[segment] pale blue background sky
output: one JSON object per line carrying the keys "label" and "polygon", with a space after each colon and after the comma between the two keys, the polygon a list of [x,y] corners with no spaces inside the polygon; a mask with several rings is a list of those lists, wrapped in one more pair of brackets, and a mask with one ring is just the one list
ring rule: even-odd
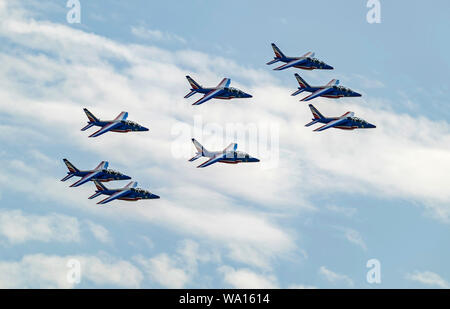
{"label": "pale blue background sky", "polygon": [[[67,25],[65,2],[54,0],[41,5],[34,3],[24,6],[35,11],[37,20],[47,20],[99,35],[124,44],[132,43],[153,46],[172,51],[189,49],[233,60],[240,66],[250,69],[265,70],[275,78],[278,85],[295,90],[294,69],[276,73],[264,64],[274,56],[269,44],[275,41],[285,54],[295,57],[314,50],[317,57],[334,66],[336,70],[329,72],[298,72],[312,84],[324,84],[333,78],[339,78],[342,84],[363,93],[367,104],[376,100],[391,103],[380,104],[377,108],[418,118],[422,116],[448,127],[450,112],[448,107],[449,63],[450,48],[448,39],[450,24],[447,14],[450,8],[449,1],[381,1],[382,24],[366,23],[366,1],[284,1],[282,6],[270,1],[82,1],[82,24]],[[227,265],[237,269],[243,267],[264,275],[276,277],[277,286],[285,288],[297,284],[326,288],[348,287],[345,280],[329,281],[317,271],[321,266],[352,279],[356,288],[416,288],[428,286],[406,278],[407,274],[417,271],[431,271],[448,282],[450,278],[450,230],[448,224],[425,213],[423,200],[383,194],[368,187],[366,194],[357,191],[325,190],[308,195],[308,201],[320,210],[311,213],[284,209],[280,218],[277,208],[272,210],[276,223],[294,235],[299,251],[271,259],[271,269],[262,271],[229,258],[225,249],[220,249],[220,262],[199,263],[197,272],[184,287],[232,287],[217,270],[218,265]],[[197,242],[202,250],[207,250],[209,242],[200,236],[192,237],[160,224],[155,224],[92,214],[73,207],[62,207],[50,199],[36,197],[20,191],[0,189],[1,209],[20,209],[26,213],[41,215],[59,213],[100,224],[108,230],[114,244],[104,244],[86,235],[80,243],[30,241],[12,245],[5,240],[1,241],[0,259],[4,261],[18,261],[25,255],[40,253],[47,255],[106,255],[130,261],[137,255],[150,257],[165,253],[175,255],[180,243],[189,238]],[[35,148],[55,161],[68,156],[81,168],[89,168],[99,161],[90,147],[81,148],[67,141],[12,140],[3,137],[1,158],[31,160],[23,154]],[[163,198],[171,193],[170,177],[158,184],[158,177],[148,175],[124,164],[111,162],[112,167],[139,178],[143,187],[148,187]],[[382,285],[366,284],[366,261],[372,258],[380,259],[382,267]],[[132,26],[158,30],[184,40],[172,39],[152,40],[131,35]],[[37,158],[31,162],[57,181],[66,173],[64,165],[44,164]],[[366,249],[349,242],[345,237],[344,229],[358,230]],[[21,127],[21,120],[0,112],[1,123]],[[3,53],[10,53],[12,48],[22,49],[7,38],[0,37]],[[238,203],[250,210],[266,210],[262,206],[244,199]],[[353,211],[353,215],[347,216],[326,210],[332,205]],[[140,287],[165,287],[146,276],[141,282]],[[39,98],[40,88],[21,80],[22,91],[35,91]],[[116,287],[107,283],[96,284],[84,280],[79,287]],[[134,204],[129,207],[152,207],[152,201],[144,205]],[[152,246],[143,241],[142,235],[151,239]],[[31,129],[40,129],[38,124],[29,123]],[[308,258],[298,258],[300,249]],[[80,195],[83,200],[89,190],[85,189]],[[234,79],[233,71],[223,73]],[[299,123],[306,123],[309,119],[298,119]],[[298,104],[292,108],[307,108]],[[244,85],[251,82],[241,78]],[[205,204],[211,199],[205,195]],[[117,71],[122,67],[117,61]],[[401,120],[395,125],[402,127]],[[370,115],[363,115],[370,121]],[[378,149],[383,152],[391,149]]]}

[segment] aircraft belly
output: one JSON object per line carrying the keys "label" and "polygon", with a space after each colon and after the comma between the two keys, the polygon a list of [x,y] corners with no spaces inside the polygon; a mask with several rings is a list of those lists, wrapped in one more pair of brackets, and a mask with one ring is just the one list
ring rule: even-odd
{"label": "aircraft belly", "polygon": [[241,161],[235,160],[231,160],[233,161],[229,160],[221,160],[218,162],[229,164],[236,164],[240,162]]}
{"label": "aircraft belly", "polygon": [[353,130],[357,128],[358,127],[352,126],[335,126],[334,128],[345,130]]}

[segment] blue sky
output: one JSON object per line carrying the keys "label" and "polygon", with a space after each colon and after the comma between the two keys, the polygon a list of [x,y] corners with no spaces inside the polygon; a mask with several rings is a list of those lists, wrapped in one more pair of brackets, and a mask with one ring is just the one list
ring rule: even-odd
{"label": "blue sky", "polygon": [[[1,164],[6,167],[0,178],[0,287],[70,287],[217,288],[238,287],[395,288],[450,287],[449,249],[450,197],[449,193],[450,149],[449,110],[446,106],[449,80],[447,1],[435,1],[432,7],[417,1],[381,1],[381,24],[366,23],[366,1],[349,1],[345,4],[329,1],[287,1],[278,9],[269,1],[189,1],[133,1],[133,5],[120,1],[81,1],[81,24],[67,24],[65,1],[28,2],[24,4],[1,1],[0,55],[3,67],[0,71]],[[279,133],[279,160],[276,168],[265,169],[258,166],[221,166],[200,170],[186,160],[194,153],[188,138],[182,140],[172,132],[180,126],[191,131],[196,117],[223,128],[231,123],[276,125]],[[352,110],[359,116],[378,125],[376,130],[361,132],[324,131],[319,136],[303,126],[311,116],[307,107],[288,95],[297,88],[292,69],[277,73],[264,64],[274,56],[269,43],[276,42],[286,55],[297,56],[312,51],[336,70],[328,72],[297,72],[312,84],[326,83],[333,78],[339,78],[342,84],[364,94],[361,99],[317,100],[313,103],[326,115],[334,116]],[[118,202],[102,208],[87,199],[93,189],[90,185],[75,189],[60,181],[66,171],[61,159],[66,156],[79,168],[92,168],[102,160],[108,160],[111,167],[132,176],[144,187],[161,196],[161,200],[134,203]],[[189,74],[205,85],[212,86],[225,76],[232,78],[232,84],[255,95],[251,101],[210,102],[195,110],[183,97],[189,91],[184,76]],[[97,117],[110,118],[127,109],[131,119],[150,127],[150,132],[124,135],[112,134],[93,140],[80,130],[86,120],[81,107],[89,107]],[[82,261],[82,279],[79,286],[66,282],[67,261],[72,258]],[[373,257],[381,262],[381,284],[368,284],[366,262]],[[201,141],[206,145],[228,145],[216,134],[206,134]],[[173,148],[191,151],[187,156],[174,154]],[[237,137],[240,150],[250,146]]]}

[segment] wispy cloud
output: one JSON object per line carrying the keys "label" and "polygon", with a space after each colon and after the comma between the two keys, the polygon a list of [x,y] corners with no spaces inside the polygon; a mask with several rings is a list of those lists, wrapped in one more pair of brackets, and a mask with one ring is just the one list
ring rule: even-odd
{"label": "wispy cloud", "polygon": [[37,215],[24,213],[20,210],[14,210],[0,209],[0,237],[3,237],[7,239],[10,244],[17,244],[26,242],[28,241],[55,242],[79,242],[81,238],[80,233],[80,224],[76,218],[59,214]]}
{"label": "wispy cloud", "polygon": [[326,280],[334,284],[339,283],[343,283],[351,287],[355,286],[354,285],[353,280],[348,277],[348,276],[334,272],[328,269],[324,266],[319,267],[319,274],[323,276]]}
{"label": "wispy cloud", "polygon": [[278,288],[278,284],[276,278],[272,275],[268,275],[257,273],[251,270],[245,268],[239,269],[235,269],[232,267],[226,266],[222,266],[217,270],[224,275],[224,281],[228,284],[233,288],[242,289],[271,289]]}
{"label": "wispy cloud", "polygon": [[437,274],[433,272],[427,271],[413,271],[415,272],[406,274],[406,279],[417,282],[432,287],[436,287],[444,289],[450,289],[450,283]]}
{"label": "wispy cloud", "polygon": [[131,33],[137,37],[143,39],[155,41],[173,41],[181,43],[186,43],[185,39],[175,34],[159,30],[151,29],[149,29],[143,26],[133,26],[131,29]]}
{"label": "wispy cloud", "polygon": [[20,261],[0,261],[0,288],[73,288],[75,283],[68,281],[67,278],[69,269],[66,264],[71,260],[74,259],[80,262],[81,270],[81,284],[88,282],[98,286],[110,285],[115,287],[136,288],[140,286],[143,276],[140,270],[127,261],[108,257],[98,258],[100,257],[86,255],[82,256],[64,256],[37,254],[24,256]]}

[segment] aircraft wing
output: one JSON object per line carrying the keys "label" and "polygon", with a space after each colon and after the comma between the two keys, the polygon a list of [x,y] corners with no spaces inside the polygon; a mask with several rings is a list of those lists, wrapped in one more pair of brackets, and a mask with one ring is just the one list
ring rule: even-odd
{"label": "aircraft wing", "polygon": [[113,120],[118,121],[126,120],[128,116],[128,112],[122,112]]}
{"label": "aircraft wing", "polygon": [[219,161],[224,158],[225,154],[218,154],[207,161],[203,163],[196,167],[200,168],[203,168],[213,164]]}
{"label": "aircraft wing", "polygon": [[91,173],[88,174],[70,186],[71,187],[77,187],[89,181],[96,176],[101,173],[101,170],[97,171],[95,171]]}
{"label": "aircraft wing", "polygon": [[304,58],[310,57],[310,58],[314,57],[315,53],[313,52],[309,52],[305,54],[301,57],[306,57]]}
{"label": "aircraft wing", "polygon": [[224,78],[217,86],[216,88],[225,88],[229,87],[229,86],[231,82],[232,81],[228,78]]}
{"label": "aircraft wing", "polygon": [[112,122],[108,124],[107,125],[102,127],[102,128],[91,135],[88,137],[96,137],[105,133],[121,125],[121,123],[119,122]]}
{"label": "aircraft wing", "polygon": [[330,87],[339,85],[339,83],[340,81],[336,79],[334,79],[330,81],[326,86]]}
{"label": "aircraft wing", "polygon": [[223,89],[216,89],[214,90],[213,90],[208,93],[200,99],[191,105],[198,105],[202,104],[218,95],[222,90]]}
{"label": "aircraft wing", "polygon": [[97,170],[107,169],[109,164],[107,161],[103,161],[94,169]]}
{"label": "aircraft wing", "polygon": [[131,190],[129,189],[123,189],[125,190],[120,190],[116,192],[110,196],[103,200],[97,203],[98,204],[105,204],[122,197],[128,194]]}
{"label": "aircraft wing", "polygon": [[298,65],[303,64],[301,63],[306,62],[306,59],[304,58],[300,58],[302,59],[296,59],[278,67],[273,70],[282,70]]}
{"label": "aircraft wing", "polygon": [[320,96],[327,94],[329,91],[330,93],[332,89],[331,87],[328,87],[317,90],[310,95],[302,99],[301,101],[308,101]]}
{"label": "aircraft wing", "polygon": [[238,146],[238,144],[236,143],[232,143],[224,149],[223,152],[227,152],[236,151]]}
{"label": "aircraft wing", "polygon": [[340,118],[330,122],[329,123],[314,130],[315,131],[322,131],[336,126],[343,123],[344,122],[348,120],[344,117],[341,117],[343,118]]}
{"label": "aircraft wing", "polygon": [[138,182],[134,181],[132,181],[126,185],[125,188],[136,188],[138,184]]}

